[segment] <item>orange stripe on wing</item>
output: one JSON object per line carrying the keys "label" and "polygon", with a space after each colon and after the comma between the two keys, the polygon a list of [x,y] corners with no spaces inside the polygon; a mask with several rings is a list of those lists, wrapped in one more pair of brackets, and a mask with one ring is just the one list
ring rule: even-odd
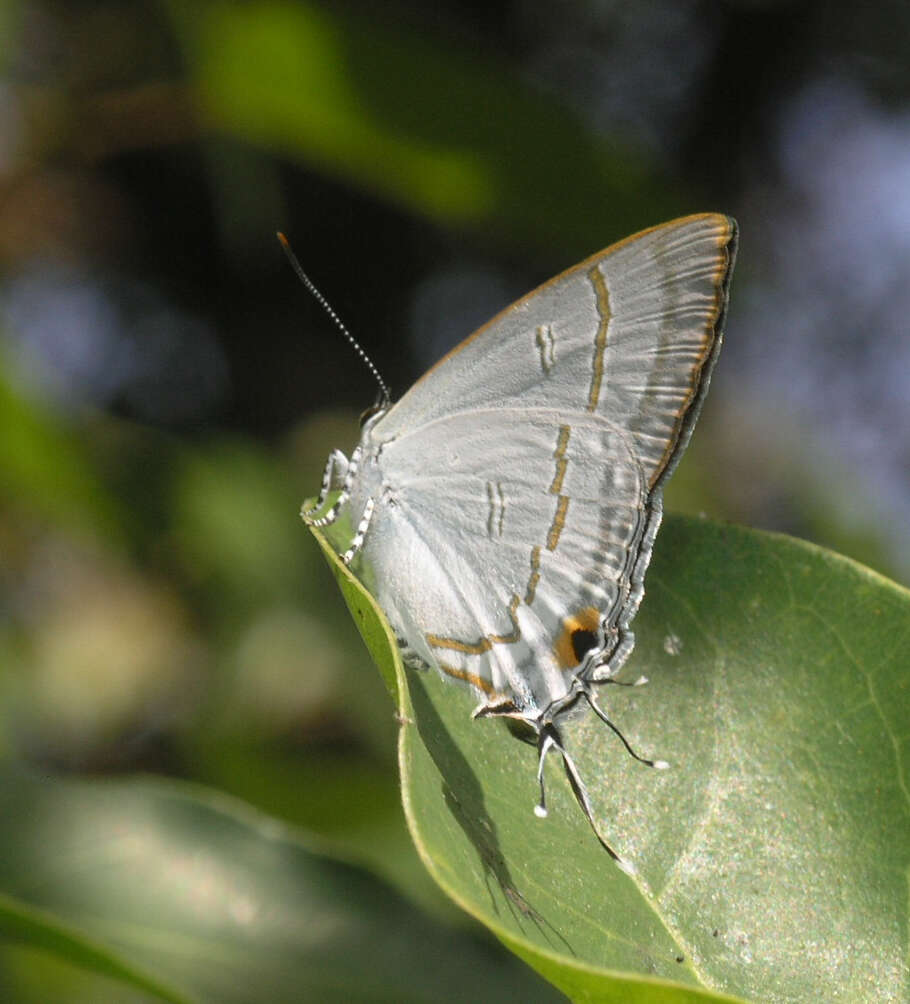
{"label": "orange stripe on wing", "polygon": [[568,496],[560,495],[558,501],[556,512],[548,534],[546,546],[549,551],[554,551],[557,547],[560,535],[565,525],[569,501]]}
{"label": "orange stripe on wing", "polygon": [[468,683],[490,697],[503,698],[504,695],[498,694],[490,682],[469,671],[460,669],[438,661],[439,667],[445,674],[454,678]]}
{"label": "orange stripe on wing", "polygon": [[595,411],[599,400],[604,372],[604,360],[607,344],[607,331],[611,317],[611,312],[609,302],[609,294],[605,278],[597,262],[589,271],[588,275],[595,291],[597,309],[599,318],[598,328],[595,340],[595,350],[593,362],[591,383],[587,405],[587,409],[590,413]]}
{"label": "orange stripe on wing", "polygon": [[425,636],[427,643],[434,648],[444,649],[472,655],[482,654],[489,651],[495,644],[513,644],[521,640],[521,630],[517,620],[517,609],[521,602],[517,594],[513,594],[509,607],[509,616],[512,622],[513,630],[509,635],[495,635],[483,636],[475,642],[466,642],[458,639],[429,634]]}

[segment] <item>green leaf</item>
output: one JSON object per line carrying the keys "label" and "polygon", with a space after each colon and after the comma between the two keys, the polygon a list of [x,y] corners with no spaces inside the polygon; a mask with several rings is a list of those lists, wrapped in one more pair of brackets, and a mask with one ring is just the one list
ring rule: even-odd
{"label": "green leaf", "polygon": [[236,138],[298,157],[332,177],[343,178],[409,209],[450,225],[497,227],[504,233],[577,251],[599,246],[607,236],[633,231],[643,224],[643,210],[652,218],[674,215],[667,184],[658,184],[637,156],[590,133],[566,106],[528,85],[500,64],[482,60],[476,51],[453,52],[451,46],[405,30],[388,18],[360,19],[332,5],[298,2],[246,4],[215,2],[170,5],[198,88],[201,109],[213,127]]}
{"label": "green leaf", "polygon": [[17,390],[7,361],[0,355],[0,492],[30,513],[36,513],[76,530],[102,534],[109,543],[122,543],[123,530],[128,521],[120,507],[96,473],[83,444],[49,408],[29,399]]}
{"label": "green leaf", "polygon": [[[637,764],[593,714],[568,725],[568,744],[588,785],[601,831],[639,870],[634,879],[621,872],[596,843],[553,756],[547,766],[549,818],[534,818],[536,751],[514,739],[499,721],[470,719],[477,698],[466,688],[401,668],[389,633],[382,659],[394,661],[401,700],[401,765],[404,802],[413,837],[427,866],[445,891],[574,1000],[671,1002],[715,999],[720,992],[763,1001],[907,1000],[907,911],[906,878],[910,847],[907,753],[910,748],[910,594],[848,559],[793,539],[702,521],[670,518],[658,539],[644,602],[635,624],[638,644],[622,678],[648,675],[648,687],[603,690],[613,718],[636,749],[671,761],[671,770],[656,772]],[[358,624],[380,615],[363,589],[355,596]],[[335,562],[349,597],[356,584]]]}
{"label": "green leaf", "polygon": [[[400,713],[404,708],[402,689],[404,685],[398,651],[389,625],[369,594],[338,558],[338,552],[332,547],[332,541],[339,541],[348,535],[349,528],[342,516],[334,525],[327,528],[325,535],[310,527],[332,570],[347,605],[371,656],[379,669],[383,680]],[[312,503],[310,499],[304,502],[304,509]]]}
{"label": "green leaf", "polygon": [[225,797],[167,782],[52,782],[6,771],[0,789],[0,939],[31,945],[66,961],[171,1001],[195,1000],[217,1004],[314,1001],[439,1001],[441,988],[456,987],[465,1000],[555,1000],[554,991],[527,969],[470,935],[432,921],[366,872],[308,849],[285,826]]}
{"label": "green leaf", "polygon": [[37,948],[99,974],[104,975],[150,993],[158,998],[178,1004],[186,1004],[188,998],[121,959],[115,952],[99,944],[61,923],[50,913],[34,909],[26,904],[0,893],[0,939]]}
{"label": "green leaf", "polygon": [[205,451],[184,449],[175,470],[173,502],[177,537],[185,560],[199,577],[204,577],[213,589],[221,589],[220,605],[261,606],[289,595],[296,597],[305,573],[305,561],[292,545],[291,522],[283,517],[300,502],[289,489],[287,472],[272,457],[252,443],[227,439],[209,444]]}

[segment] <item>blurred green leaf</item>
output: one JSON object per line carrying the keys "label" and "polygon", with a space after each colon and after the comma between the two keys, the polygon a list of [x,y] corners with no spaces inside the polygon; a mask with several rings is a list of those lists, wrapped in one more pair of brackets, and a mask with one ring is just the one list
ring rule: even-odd
{"label": "blurred green leaf", "polygon": [[148,992],[157,998],[179,1004],[185,1004],[188,998],[118,957],[117,953],[99,944],[94,943],[79,932],[59,922],[51,913],[34,909],[0,893],[0,938],[6,941],[35,947],[55,956],[67,959],[74,964]]}
{"label": "blurred green leaf", "polygon": [[[591,833],[555,760],[548,764],[549,819],[534,819],[536,751],[514,740],[499,721],[471,721],[475,695],[432,674],[404,673],[387,627],[381,661],[394,663],[402,700],[401,763],[405,806],[414,839],[429,869],[448,893],[574,1000],[671,1002],[717,999],[715,990],[764,1001],[906,1000],[907,869],[910,847],[905,757],[910,741],[910,594],[850,560],[792,539],[717,524],[670,518],[660,536],[636,630],[640,641],[623,677],[649,676],[649,687],[609,694],[613,717],[635,748],[671,760],[672,769],[658,774],[636,764],[593,715],[567,726],[568,743],[588,784],[601,830],[640,873],[630,879],[611,862]],[[380,616],[370,598],[334,559],[359,623],[371,620],[367,644],[381,649]]]}
{"label": "blurred green leaf", "polygon": [[219,1002],[376,1001],[501,1000],[555,1000],[554,992],[529,970],[467,934],[434,923],[364,871],[307,850],[284,826],[220,795],[161,782],[81,783],[42,780],[6,773],[0,788],[0,891],[0,934],[35,944],[71,962],[158,992],[165,999]]}
{"label": "blurred green leaf", "polygon": [[26,511],[38,514],[69,528],[103,534],[110,546],[120,542],[125,514],[96,473],[79,438],[49,410],[17,391],[0,357],[0,493],[13,500]]}
{"label": "blurred green leaf", "polygon": [[212,2],[170,6],[183,37],[188,63],[197,80],[203,111],[215,127],[249,141],[302,158],[329,175],[345,178],[410,209],[451,225],[489,225],[541,244],[588,251],[655,218],[673,215],[674,200],[628,149],[617,149],[588,132],[567,107],[522,82],[518,74],[479,57],[476,52],[453,53],[449,45],[392,26],[388,19],[362,20],[326,4],[269,2],[252,5]]}
{"label": "blurred green leaf", "polygon": [[362,866],[389,883],[421,907],[450,921],[458,912],[421,865],[403,817],[397,771],[360,750],[322,748],[314,744],[293,754],[269,747],[220,744],[213,749],[208,759],[197,748],[194,765],[199,776],[220,790],[247,800],[281,819],[329,841],[333,852]]}
{"label": "blurred green leaf", "polygon": [[177,469],[175,481],[174,512],[182,555],[198,576],[203,577],[207,585],[221,588],[225,598],[244,606],[259,606],[287,596],[296,596],[301,584],[305,582],[305,559],[294,545],[294,520],[287,518],[300,506],[287,473],[272,455],[254,444],[227,440],[211,444],[205,452],[185,452]]}

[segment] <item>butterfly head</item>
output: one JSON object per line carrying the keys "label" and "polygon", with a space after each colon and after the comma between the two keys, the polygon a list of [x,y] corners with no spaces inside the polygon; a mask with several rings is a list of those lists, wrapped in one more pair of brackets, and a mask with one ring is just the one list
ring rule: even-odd
{"label": "butterfly head", "polygon": [[390,406],[390,399],[383,393],[375,403],[366,409],[361,413],[359,422],[361,430],[372,424],[386,412],[387,412]]}

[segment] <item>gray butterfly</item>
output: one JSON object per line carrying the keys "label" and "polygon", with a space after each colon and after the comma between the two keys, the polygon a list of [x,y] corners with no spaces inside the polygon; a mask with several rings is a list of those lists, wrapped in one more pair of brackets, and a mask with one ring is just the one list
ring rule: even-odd
{"label": "gray butterfly", "polygon": [[[662,514],[662,488],[689,441],[719,350],[737,237],[736,223],[723,215],[707,214],[681,218],[635,235],[577,264],[504,310],[430,369],[394,406],[386,398],[364,423],[360,440],[349,460],[338,450],[330,454],[318,501],[301,515],[314,527],[332,523],[346,506],[358,528],[343,559],[361,577],[380,605],[412,665],[428,666],[473,688],[481,699],[474,716],[506,716],[526,725],[537,739],[540,816],[546,814],[542,767],[550,750],[560,752],[575,795],[603,846],[628,871],[633,870],[598,833],[588,793],[561,736],[560,724],[572,710],[586,703],[620,738],[635,758],[658,768],[667,764],[636,755],[597,701],[598,685],[612,683],[634,646],[630,625],[644,594],[644,579]],[[329,492],[340,489],[339,498],[324,512]]]}

